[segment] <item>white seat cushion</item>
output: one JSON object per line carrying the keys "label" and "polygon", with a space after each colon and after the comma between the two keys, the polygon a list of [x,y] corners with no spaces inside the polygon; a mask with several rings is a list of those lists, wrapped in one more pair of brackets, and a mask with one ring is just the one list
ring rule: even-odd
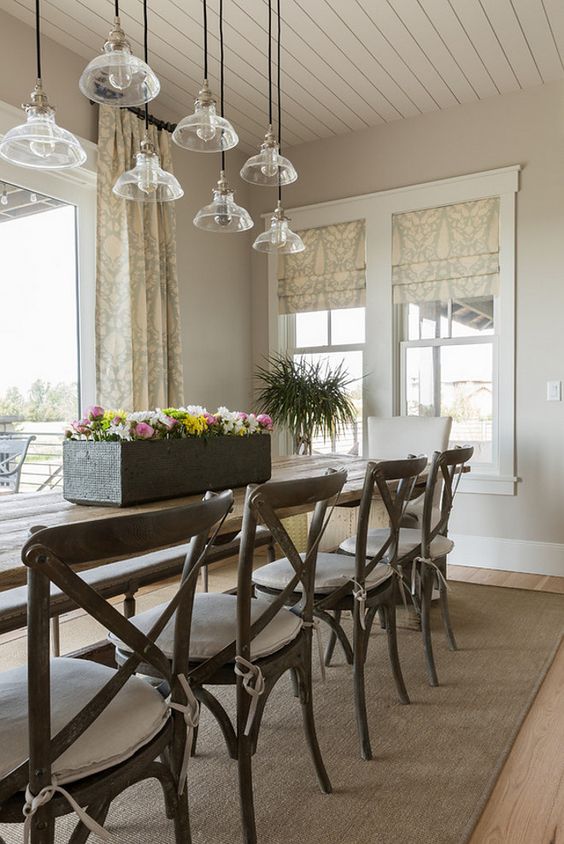
{"label": "white seat cushion", "polygon": [[[237,596],[220,593],[199,593],[195,595],[190,638],[190,660],[199,661],[212,657],[236,639],[236,617]],[[296,638],[302,626],[301,618],[283,607],[272,620],[251,642],[251,658],[256,659],[266,656],[279,650]],[[130,619],[142,632],[147,632],[164,609],[164,603]],[[175,615],[174,613],[156,643],[170,659],[173,654]],[[263,598],[251,601],[251,622],[255,621],[264,611],[269,602]],[[128,650],[118,639],[110,634],[110,638],[119,650]]]}
{"label": "white seat cushion", "polygon": [[[52,772],[59,783],[68,783],[107,769],[124,761],[152,739],[163,727],[169,715],[168,707],[160,693],[145,681],[137,677],[132,677],[90,727],[53,763]],[[115,673],[114,669],[87,660],[67,658],[59,658],[51,660],[51,733],[54,737],[93,697]],[[0,673],[0,779],[17,767],[28,758],[28,725],[27,666],[23,666]]]}
{"label": "white seat cushion", "polygon": [[[400,558],[409,553],[421,543],[421,530],[402,528],[400,534],[398,553]],[[372,557],[376,555],[389,536],[389,529],[372,529],[368,531],[367,548],[367,556]],[[451,540],[443,536],[436,536],[431,543],[430,552],[431,558],[436,559],[448,555],[455,545]],[[356,535],[345,540],[340,546],[340,550],[344,551],[349,554],[354,554],[356,546]]]}
{"label": "white seat cushion", "polygon": [[[322,594],[328,594],[344,584],[345,580],[349,580],[355,576],[355,562],[354,557],[342,554],[318,553],[317,560],[315,582],[315,592]],[[253,574],[253,582],[257,585],[272,589],[283,590],[296,573],[287,558],[281,558],[256,570]],[[381,583],[393,574],[390,567],[384,564],[378,564],[370,574],[366,581],[366,588],[370,589]],[[302,592],[302,586],[301,582],[296,585],[296,592]]]}

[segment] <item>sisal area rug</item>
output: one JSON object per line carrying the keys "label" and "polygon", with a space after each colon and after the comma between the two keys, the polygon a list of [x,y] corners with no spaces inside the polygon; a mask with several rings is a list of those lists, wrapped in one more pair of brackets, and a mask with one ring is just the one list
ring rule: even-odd
{"label": "sisal area rug", "polygon": [[[338,650],[324,685],[317,676],[314,691],[319,739],[335,793],[327,797],[319,792],[302,736],[300,706],[283,678],[267,706],[254,768],[256,809],[259,841],[264,844],[463,844],[469,837],[563,633],[564,596],[544,593],[454,582],[450,596],[453,622],[461,650],[448,652],[435,610],[435,653],[441,687],[432,689],[426,683],[420,635],[402,628],[399,632],[400,654],[412,705],[398,704],[387,662],[385,633],[375,628],[369,652],[368,700],[374,760],[366,763],[359,758],[352,703],[351,672]],[[216,722],[204,711],[197,757],[190,761],[189,776],[193,844],[235,844],[241,840],[235,763],[228,759]],[[164,818],[162,795],[153,782],[130,789],[114,803],[106,825],[117,844],[174,844],[172,824]],[[21,827],[0,826],[6,844],[21,844]],[[66,844],[72,826],[69,818],[58,822],[57,844]]]}

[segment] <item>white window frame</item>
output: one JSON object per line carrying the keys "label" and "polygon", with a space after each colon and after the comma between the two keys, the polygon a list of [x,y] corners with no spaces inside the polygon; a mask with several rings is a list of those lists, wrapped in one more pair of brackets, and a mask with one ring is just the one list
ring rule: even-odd
{"label": "white window frame", "polygon": [[[296,208],[289,209],[294,230],[364,219],[366,223],[367,265],[365,367],[367,373],[363,387],[363,406],[365,415],[391,416],[399,411],[400,366],[398,344],[394,342],[394,311],[392,301],[392,218],[394,214],[497,196],[500,200],[500,290],[497,317],[497,360],[498,376],[497,407],[498,433],[496,446],[498,460],[494,471],[481,472],[478,467],[461,481],[460,492],[514,495],[517,478],[515,474],[515,205],[519,182],[520,165],[512,165],[504,168]],[[269,335],[269,351],[274,354],[286,348],[279,328],[276,255],[270,255],[268,263]],[[364,430],[364,454],[368,453]],[[267,228],[270,215],[264,215]]]}
{"label": "white window frame", "polygon": [[[302,347],[296,346],[296,314],[280,315],[279,319],[283,324],[278,335],[284,339],[279,349],[282,353],[286,352],[292,355],[328,354],[361,351],[363,358],[363,373],[365,369],[365,343],[337,344],[331,344],[331,320],[330,316],[331,310],[340,310],[339,308],[327,309],[327,331],[328,345],[322,345]],[[363,433],[366,427],[366,418],[364,402],[364,390],[362,386],[362,413],[361,424]],[[288,439],[286,447],[291,447]],[[365,323],[366,321],[366,308],[365,310]],[[366,335],[366,324],[365,326],[365,337]]]}
{"label": "white window frame", "polygon": [[[44,171],[14,166],[0,157],[0,181],[5,182],[56,198],[76,208],[77,234],[77,286],[78,308],[78,351],[80,394],[79,399],[81,409],[96,402],[95,331],[95,270],[96,248],[96,163],[97,147],[92,142],[79,138],[87,154],[87,160],[82,167],[64,171]],[[0,138],[12,127],[24,122],[25,118],[22,110],[0,101]]]}

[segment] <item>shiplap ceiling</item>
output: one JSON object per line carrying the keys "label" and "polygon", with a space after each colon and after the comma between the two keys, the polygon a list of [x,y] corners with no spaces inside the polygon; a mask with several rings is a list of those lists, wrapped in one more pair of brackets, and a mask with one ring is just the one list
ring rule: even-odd
{"label": "shiplap ceiling", "polygon": [[[283,34],[283,96],[286,145],[293,145],[525,88],[564,78],[564,0],[282,0]],[[226,55],[226,112],[239,132],[243,149],[254,150],[264,134],[267,103],[267,0],[224,0]],[[201,0],[150,0],[150,62],[162,82],[161,96],[150,107],[155,114],[174,121],[190,111],[202,77]],[[103,43],[113,16],[113,0],[42,0],[44,33],[89,60]],[[137,54],[141,54],[142,0],[120,0],[122,23]],[[210,79],[217,94],[218,18],[218,0],[208,0],[210,36]],[[0,0],[1,9],[33,25],[33,0]],[[49,88],[47,65],[44,70],[47,89],[54,103],[58,94]]]}

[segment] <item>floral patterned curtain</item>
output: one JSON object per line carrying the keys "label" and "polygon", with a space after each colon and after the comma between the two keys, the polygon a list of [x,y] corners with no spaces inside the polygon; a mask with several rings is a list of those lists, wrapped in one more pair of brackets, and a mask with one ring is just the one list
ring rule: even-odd
{"label": "floral patterned curtain", "polygon": [[280,257],[278,270],[279,312],[285,314],[341,308],[359,307],[365,304],[366,271],[365,220],[348,222],[300,231],[306,248],[304,252]]}
{"label": "floral patterned curtain", "polygon": [[393,215],[393,298],[396,303],[416,302],[457,298],[472,298],[496,294],[499,286],[499,197]]}
{"label": "floral patterned curtain", "polygon": [[[101,105],[99,112],[97,211],[96,359],[97,363],[97,401],[105,406],[137,410],[155,407],[180,406],[183,402],[183,382],[180,319],[176,255],[175,213],[173,203],[145,204],[123,200],[112,194],[112,188],[119,175],[132,167],[144,127],[143,122],[126,110]],[[150,137],[160,154],[162,168],[172,171],[169,134],[150,126]]]}

